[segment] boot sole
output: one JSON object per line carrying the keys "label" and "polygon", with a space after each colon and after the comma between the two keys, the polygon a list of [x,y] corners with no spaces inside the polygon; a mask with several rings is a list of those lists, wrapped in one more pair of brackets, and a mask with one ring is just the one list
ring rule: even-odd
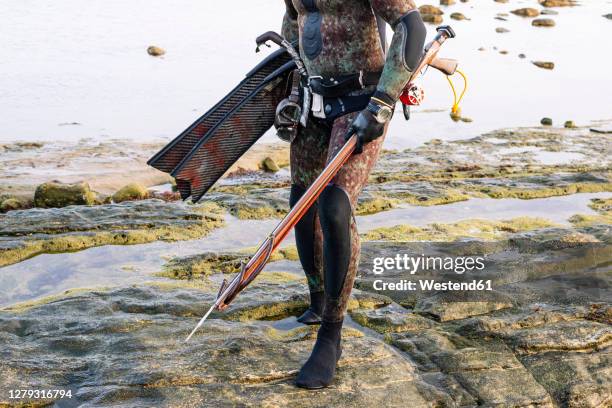
{"label": "boot sole", "polygon": [[296,382],[295,385],[300,388],[304,389],[313,390],[317,390],[327,388],[332,384],[317,386],[309,386],[302,384],[300,384]]}

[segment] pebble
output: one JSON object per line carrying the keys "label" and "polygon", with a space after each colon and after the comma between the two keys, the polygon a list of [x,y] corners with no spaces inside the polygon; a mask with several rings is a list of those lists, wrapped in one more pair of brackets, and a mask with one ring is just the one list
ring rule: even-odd
{"label": "pebble", "polygon": [[439,24],[443,22],[443,19],[441,15],[427,14],[422,15],[423,22],[434,24]]}
{"label": "pebble", "polygon": [[267,157],[262,161],[261,166],[264,171],[271,172],[277,172],[281,169],[280,168],[276,162],[270,157]]}
{"label": "pebble", "polygon": [[149,46],[147,49],[147,53],[152,56],[156,56],[155,57],[164,55],[166,52],[163,48],[156,46]]}
{"label": "pebble", "polygon": [[532,22],[532,26],[541,27],[554,27],[556,22],[552,19],[548,18],[537,18],[539,19],[534,19]]}
{"label": "pebble", "polygon": [[521,9],[516,9],[511,11],[511,13],[512,13],[519,16],[528,17],[535,17],[539,15],[540,14],[538,10],[533,8],[519,8]]}
{"label": "pebble", "polygon": [[575,121],[570,120],[566,120],[568,121],[565,121],[564,126],[566,128],[575,128],[577,127],[574,122]]}
{"label": "pebble", "polygon": [[465,20],[469,20],[466,16],[461,13],[457,12],[455,12],[450,15],[451,19],[458,20],[458,21]]}
{"label": "pebble", "polygon": [[526,58],[526,55],[522,53],[521,53],[517,56],[522,59]]}
{"label": "pebble", "polygon": [[562,7],[575,6],[576,2],[573,0],[544,0],[539,3],[544,7]]}
{"label": "pebble", "polygon": [[532,61],[533,64],[540,68],[547,69],[551,70],[554,69],[554,62],[544,61]]}
{"label": "pebble", "polygon": [[419,11],[423,16],[423,14],[440,15],[444,14],[444,12],[439,8],[432,5],[423,5],[419,7]]}
{"label": "pebble", "polygon": [[507,29],[503,27],[498,27],[494,30],[498,33],[506,33],[510,31],[510,30]]}
{"label": "pebble", "polygon": [[552,126],[553,122],[551,118],[547,117],[545,117],[541,119],[540,123],[544,126]]}

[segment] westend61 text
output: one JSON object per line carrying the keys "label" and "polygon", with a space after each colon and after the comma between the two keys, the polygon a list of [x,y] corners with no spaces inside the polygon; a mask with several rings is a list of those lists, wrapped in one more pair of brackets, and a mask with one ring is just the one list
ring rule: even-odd
{"label": "westend61 text", "polygon": [[492,290],[491,280],[474,280],[467,282],[452,282],[454,281],[439,282],[431,279],[427,280],[410,281],[403,279],[399,281],[389,282],[380,279],[373,282],[373,289],[379,291],[413,291],[417,290],[428,291],[486,291]]}

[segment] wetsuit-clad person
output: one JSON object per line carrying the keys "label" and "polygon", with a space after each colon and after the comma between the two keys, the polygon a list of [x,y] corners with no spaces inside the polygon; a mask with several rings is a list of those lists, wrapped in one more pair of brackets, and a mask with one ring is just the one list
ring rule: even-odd
{"label": "wetsuit-clad person", "polygon": [[[314,94],[311,114],[305,127],[301,127],[291,144],[290,157],[292,183],[290,201],[293,206],[343,144],[349,129],[359,137],[358,149],[324,190],[317,202],[295,227],[296,242],[301,263],[307,276],[311,302],[310,307],[298,320],[306,324],[321,324],[312,354],[297,375],[296,385],[306,388],[322,388],[331,384],[341,352],[341,331],[343,319],[356,274],[360,252],[360,242],[353,215],[358,198],[377,159],[394,106],[422,54],[426,31],[419,13],[412,0],[285,0],[286,6],[282,34],[288,41],[298,41],[300,52],[310,78],[310,88]],[[386,52],[377,16],[393,28],[394,34]],[[365,99],[357,111],[345,108]],[[343,114],[337,115],[338,108]]]}

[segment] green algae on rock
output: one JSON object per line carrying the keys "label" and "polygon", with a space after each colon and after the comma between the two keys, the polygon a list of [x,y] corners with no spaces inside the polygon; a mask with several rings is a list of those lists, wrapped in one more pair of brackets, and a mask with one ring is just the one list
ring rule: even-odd
{"label": "green algae on rock", "polygon": [[[359,199],[356,211],[357,215],[366,215],[388,210],[403,204],[423,206],[438,205],[468,200],[473,197],[533,199],[587,192],[612,192],[611,173],[606,149],[601,149],[601,138],[585,129],[543,128],[539,127],[498,130],[469,139],[446,142],[435,139],[419,147],[402,151],[384,151]],[[213,189],[207,196],[240,219],[258,219],[283,217],[288,211],[288,194],[290,183],[288,172],[268,173],[260,172],[234,176]]]}
{"label": "green algae on rock", "polygon": [[262,182],[254,184],[224,185],[213,188],[211,192],[207,196],[209,200],[215,202],[228,210],[231,214],[240,219],[254,219],[279,218],[285,215],[289,211],[288,198],[289,195],[287,182],[265,183]]}
{"label": "green algae on rock", "polygon": [[124,186],[113,194],[112,198],[113,202],[118,203],[125,201],[136,200],[142,200],[148,198],[148,193],[145,187],[138,183],[131,183]]}
{"label": "green algae on rock", "polygon": [[[158,275],[177,279],[191,279],[211,275],[217,273],[227,274],[240,272],[243,263],[247,261],[255,252],[257,248],[246,248],[238,252],[207,252],[190,256],[171,259],[164,267],[163,271],[159,272]],[[281,260],[298,260],[297,250],[295,246],[278,248],[271,256],[269,262]]]}
{"label": "green algae on rock", "polygon": [[36,189],[34,197],[34,206],[44,208],[55,208],[64,207],[72,205],[91,205],[95,204],[96,194],[90,190],[89,184],[82,182],[83,183],[67,184],[53,181],[41,184]]}
{"label": "green algae on rock", "polygon": [[8,199],[0,200],[0,212],[6,212],[25,208],[27,204],[22,201],[22,200],[15,198],[6,198]]}
{"label": "green algae on rock", "polygon": [[471,219],[449,224],[436,223],[423,227],[416,227],[408,225],[399,225],[374,229],[362,235],[363,239],[369,241],[392,241],[396,242],[433,241],[452,241],[466,237],[492,240],[506,238],[508,234],[554,226],[555,224],[542,218],[524,217],[518,217],[510,220],[500,221]]}
{"label": "green algae on rock", "polygon": [[260,164],[260,168],[265,171],[275,173],[279,171],[280,169],[279,165],[274,161],[274,159],[268,156],[268,157],[264,158]]}
{"label": "green algae on rock", "polygon": [[596,198],[591,200],[589,207],[596,211],[599,214],[577,214],[571,217],[569,220],[572,224],[578,227],[585,227],[600,224],[608,225],[612,224],[612,198]]}
{"label": "green algae on rock", "polygon": [[177,202],[168,203],[160,200],[146,200],[96,206],[75,206],[53,209],[36,209],[13,211],[0,216],[0,266],[8,265],[42,253],[51,253],[75,251],[102,245],[121,245],[145,243],[160,240],[170,241],[192,239],[202,237],[213,229],[221,226],[224,222],[221,208],[213,203],[190,206]]}

